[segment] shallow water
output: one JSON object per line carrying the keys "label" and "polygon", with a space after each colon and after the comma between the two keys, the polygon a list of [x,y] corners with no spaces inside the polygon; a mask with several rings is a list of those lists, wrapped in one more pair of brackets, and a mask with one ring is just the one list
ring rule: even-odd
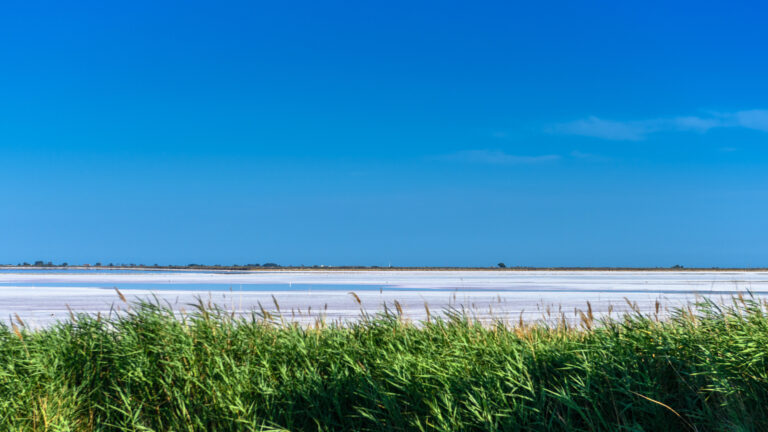
{"label": "shallow water", "polygon": [[407,317],[415,320],[426,319],[426,302],[433,315],[449,308],[463,309],[482,319],[534,320],[549,319],[562,312],[570,318],[578,316],[577,308],[586,309],[588,300],[596,315],[607,314],[610,308],[617,313],[629,309],[627,301],[635,303],[642,312],[655,312],[656,301],[660,302],[662,316],[668,309],[707,297],[720,302],[728,301],[735,295],[768,296],[768,272],[705,272],[531,271],[286,271],[221,272],[56,269],[36,270],[4,269],[0,274],[0,316],[9,317],[16,313],[32,326],[41,326],[69,317],[68,304],[75,312],[103,313],[126,308],[113,288],[118,288],[131,301],[150,299],[164,302],[179,310],[186,309],[201,299],[239,314],[249,314],[261,305],[274,311],[276,299],[285,318],[310,323],[321,314],[328,319],[354,319],[360,316],[361,307],[349,292],[355,292],[362,301],[362,308],[371,313],[382,311],[385,303],[392,307],[395,299],[401,304]]}

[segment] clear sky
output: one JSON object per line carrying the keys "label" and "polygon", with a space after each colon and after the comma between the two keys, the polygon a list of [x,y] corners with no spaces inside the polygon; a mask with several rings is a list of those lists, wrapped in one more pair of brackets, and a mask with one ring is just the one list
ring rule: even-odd
{"label": "clear sky", "polygon": [[0,264],[32,261],[242,264],[246,263],[402,265],[506,265],[768,266],[768,11],[762,2],[655,1],[537,2],[133,1],[129,2],[9,0],[2,4],[0,25]]}

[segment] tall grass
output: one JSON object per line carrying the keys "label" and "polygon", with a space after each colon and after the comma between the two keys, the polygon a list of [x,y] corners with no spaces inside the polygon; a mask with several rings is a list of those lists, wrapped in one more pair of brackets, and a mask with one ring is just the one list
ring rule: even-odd
{"label": "tall grass", "polygon": [[768,430],[768,320],[765,305],[753,300],[736,299],[728,308],[709,303],[674,312],[666,321],[637,313],[598,323],[585,314],[581,325],[481,323],[453,310],[418,324],[407,323],[396,310],[343,325],[330,323],[305,326],[287,323],[265,311],[237,319],[225,311],[200,305],[194,312],[181,317],[157,303],[135,303],[129,313],[106,318],[81,315],[43,330],[29,331],[21,320],[0,327],[0,430],[17,431],[204,431],[295,430],[299,431],[406,430],[422,431],[579,430],[665,431]]}

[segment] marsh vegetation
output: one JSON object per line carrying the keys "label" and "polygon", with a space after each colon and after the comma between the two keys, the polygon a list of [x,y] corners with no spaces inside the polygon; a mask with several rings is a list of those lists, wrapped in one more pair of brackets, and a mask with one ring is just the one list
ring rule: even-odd
{"label": "marsh vegetation", "polygon": [[20,317],[0,327],[0,429],[12,431],[287,430],[305,431],[368,430],[496,431],[501,430],[768,430],[768,308],[758,300],[740,297],[727,306],[707,302],[675,311],[665,320],[638,311],[610,319],[595,320],[587,308],[578,322],[479,322],[461,310],[448,310],[419,322],[408,322],[396,307],[343,324],[318,320],[310,326],[282,321],[276,308],[264,309],[243,318],[202,302],[183,315],[155,302],[135,303],[126,313],[101,316],[72,314],[70,319],[40,330],[28,330]]}

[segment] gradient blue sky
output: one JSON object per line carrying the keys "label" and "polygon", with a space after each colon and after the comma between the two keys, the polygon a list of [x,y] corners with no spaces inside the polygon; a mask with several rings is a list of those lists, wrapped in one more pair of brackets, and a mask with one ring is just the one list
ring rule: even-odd
{"label": "gradient blue sky", "polygon": [[0,263],[35,261],[233,264],[271,261],[286,264],[443,265],[507,265],[768,266],[768,11],[762,2],[380,2],[12,1],[3,2],[0,22]]}

